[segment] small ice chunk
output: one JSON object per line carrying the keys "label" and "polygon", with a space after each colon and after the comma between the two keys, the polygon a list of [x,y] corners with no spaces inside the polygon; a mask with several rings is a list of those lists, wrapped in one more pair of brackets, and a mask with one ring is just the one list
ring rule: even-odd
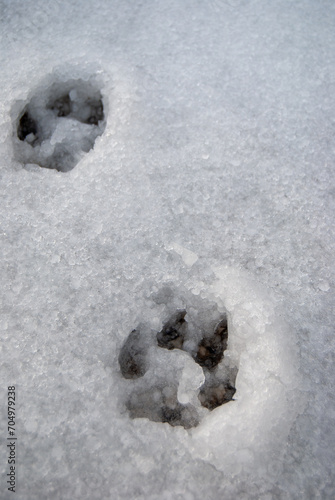
{"label": "small ice chunk", "polygon": [[173,242],[169,247],[168,250],[173,250],[180,255],[185,263],[188,267],[192,267],[194,263],[198,260],[198,255],[182,246],[177,243]]}
{"label": "small ice chunk", "polygon": [[71,100],[71,101],[75,101],[77,98],[77,91],[74,89],[73,89],[69,92],[69,96]]}
{"label": "small ice chunk", "polygon": [[318,286],[318,287],[321,291],[325,292],[329,291],[330,287],[328,282],[326,281],[321,281]]}
{"label": "small ice chunk", "polygon": [[25,139],[25,141],[29,143],[30,145],[36,138],[36,137],[34,133],[31,133],[27,135]]}

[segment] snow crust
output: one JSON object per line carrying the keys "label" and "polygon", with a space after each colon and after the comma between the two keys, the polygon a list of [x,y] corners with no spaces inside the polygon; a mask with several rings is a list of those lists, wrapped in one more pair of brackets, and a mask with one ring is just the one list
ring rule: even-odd
{"label": "snow crust", "polygon": [[[334,72],[335,7],[333,3],[252,0],[170,1],[29,1],[12,0],[1,4],[1,96],[0,100],[1,258],[0,370],[2,413],[5,417],[7,386],[17,386],[18,478],[17,498],[79,499],[329,499],[334,497],[334,291]],[[187,351],[161,349],[152,341],[172,314],[185,308],[196,348],[199,331],[216,325],[224,313],[228,318],[228,347],[216,371],[223,376],[233,372],[236,391],[232,400],[210,411],[200,405],[198,396],[205,373]],[[130,398],[145,398],[158,381],[169,400],[171,385],[180,404],[196,406],[199,420],[189,428],[131,414]],[[149,338],[146,373],[134,381],[122,376],[118,357],[130,333],[140,325],[143,339]],[[39,140],[28,119],[24,141],[18,137],[19,122],[28,109],[44,131]],[[13,498],[4,481],[7,472],[6,449],[1,447],[1,498]],[[162,394],[149,398],[150,416],[154,415]],[[57,115],[70,101],[77,104],[66,117]],[[1,437],[7,437],[6,418],[0,420]],[[64,167],[58,170],[55,155]]]}

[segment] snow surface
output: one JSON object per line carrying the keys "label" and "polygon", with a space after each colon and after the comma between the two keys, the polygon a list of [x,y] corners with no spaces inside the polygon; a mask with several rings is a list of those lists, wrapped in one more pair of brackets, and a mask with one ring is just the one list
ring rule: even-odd
{"label": "snow surface", "polygon": [[[329,499],[335,497],[334,312],[334,282],[335,26],[335,4],[331,1],[208,0],[88,1],[7,0],[0,2],[1,70],[0,126],[1,232],[1,402],[0,499],[14,497],[7,489],[6,413],[7,385],[17,386],[18,477],[16,499],[263,499]],[[118,359],[121,348],[131,331],[144,323],[150,331],[160,331],[169,313],[184,307],[202,324],[213,322],[218,311],[228,313],[229,345],[219,369],[236,368],[236,399],[209,412],[205,408],[199,425],[189,429],[143,418],[130,418],[125,402],[137,387],[147,387],[160,377],[179,379],[178,396],[183,404],[195,400],[203,377],[199,368],[185,352],[150,348],[148,374],[135,381],[122,378]],[[54,91],[57,100],[70,81],[84,83],[65,90],[75,102],[77,91],[91,85],[102,98],[105,120],[99,131],[72,119],[53,129],[52,144],[42,146],[46,159],[58,142],[61,156],[71,155],[71,170],[64,172],[38,166],[40,158],[21,155],[19,149],[33,147],[17,138],[18,122],[27,106]],[[73,169],[72,156],[79,160]]]}

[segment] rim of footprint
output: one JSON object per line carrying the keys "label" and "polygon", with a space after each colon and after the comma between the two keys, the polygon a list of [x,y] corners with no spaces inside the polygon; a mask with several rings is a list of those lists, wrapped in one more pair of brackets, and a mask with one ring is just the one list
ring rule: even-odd
{"label": "rim of footprint", "polygon": [[144,323],[130,332],[120,351],[118,360],[122,376],[133,386],[125,404],[131,418],[146,418],[155,422],[168,423],[172,426],[181,426],[187,429],[197,426],[205,415],[216,408],[233,400],[237,369],[224,362],[224,353],[227,348],[228,338],[228,328],[227,313],[211,312],[211,318],[205,318],[191,307],[170,312],[160,331],[156,332]]}

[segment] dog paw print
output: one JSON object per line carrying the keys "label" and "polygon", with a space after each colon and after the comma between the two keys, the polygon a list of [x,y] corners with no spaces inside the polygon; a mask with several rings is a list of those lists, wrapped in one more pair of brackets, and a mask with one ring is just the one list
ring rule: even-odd
{"label": "dog paw print", "polygon": [[16,153],[19,161],[25,165],[35,164],[39,166],[64,172],[71,171],[84,155],[93,148],[96,138],[103,133],[105,126],[105,120],[103,103],[100,91],[87,81],[81,80],[70,80],[66,82],[52,84],[50,88],[38,91],[21,111],[15,121],[16,136],[15,145]]}
{"label": "dog paw print", "polygon": [[228,341],[228,328],[226,315],[217,324],[206,329],[196,327],[196,323],[184,308],[171,314],[157,334],[143,324],[131,332],[122,347],[118,359],[122,376],[133,386],[125,404],[131,418],[145,418],[157,422],[168,423],[172,426],[182,426],[186,429],[197,426],[207,412],[233,400],[235,390],[234,385],[236,374],[235,370],[220,369]]}

